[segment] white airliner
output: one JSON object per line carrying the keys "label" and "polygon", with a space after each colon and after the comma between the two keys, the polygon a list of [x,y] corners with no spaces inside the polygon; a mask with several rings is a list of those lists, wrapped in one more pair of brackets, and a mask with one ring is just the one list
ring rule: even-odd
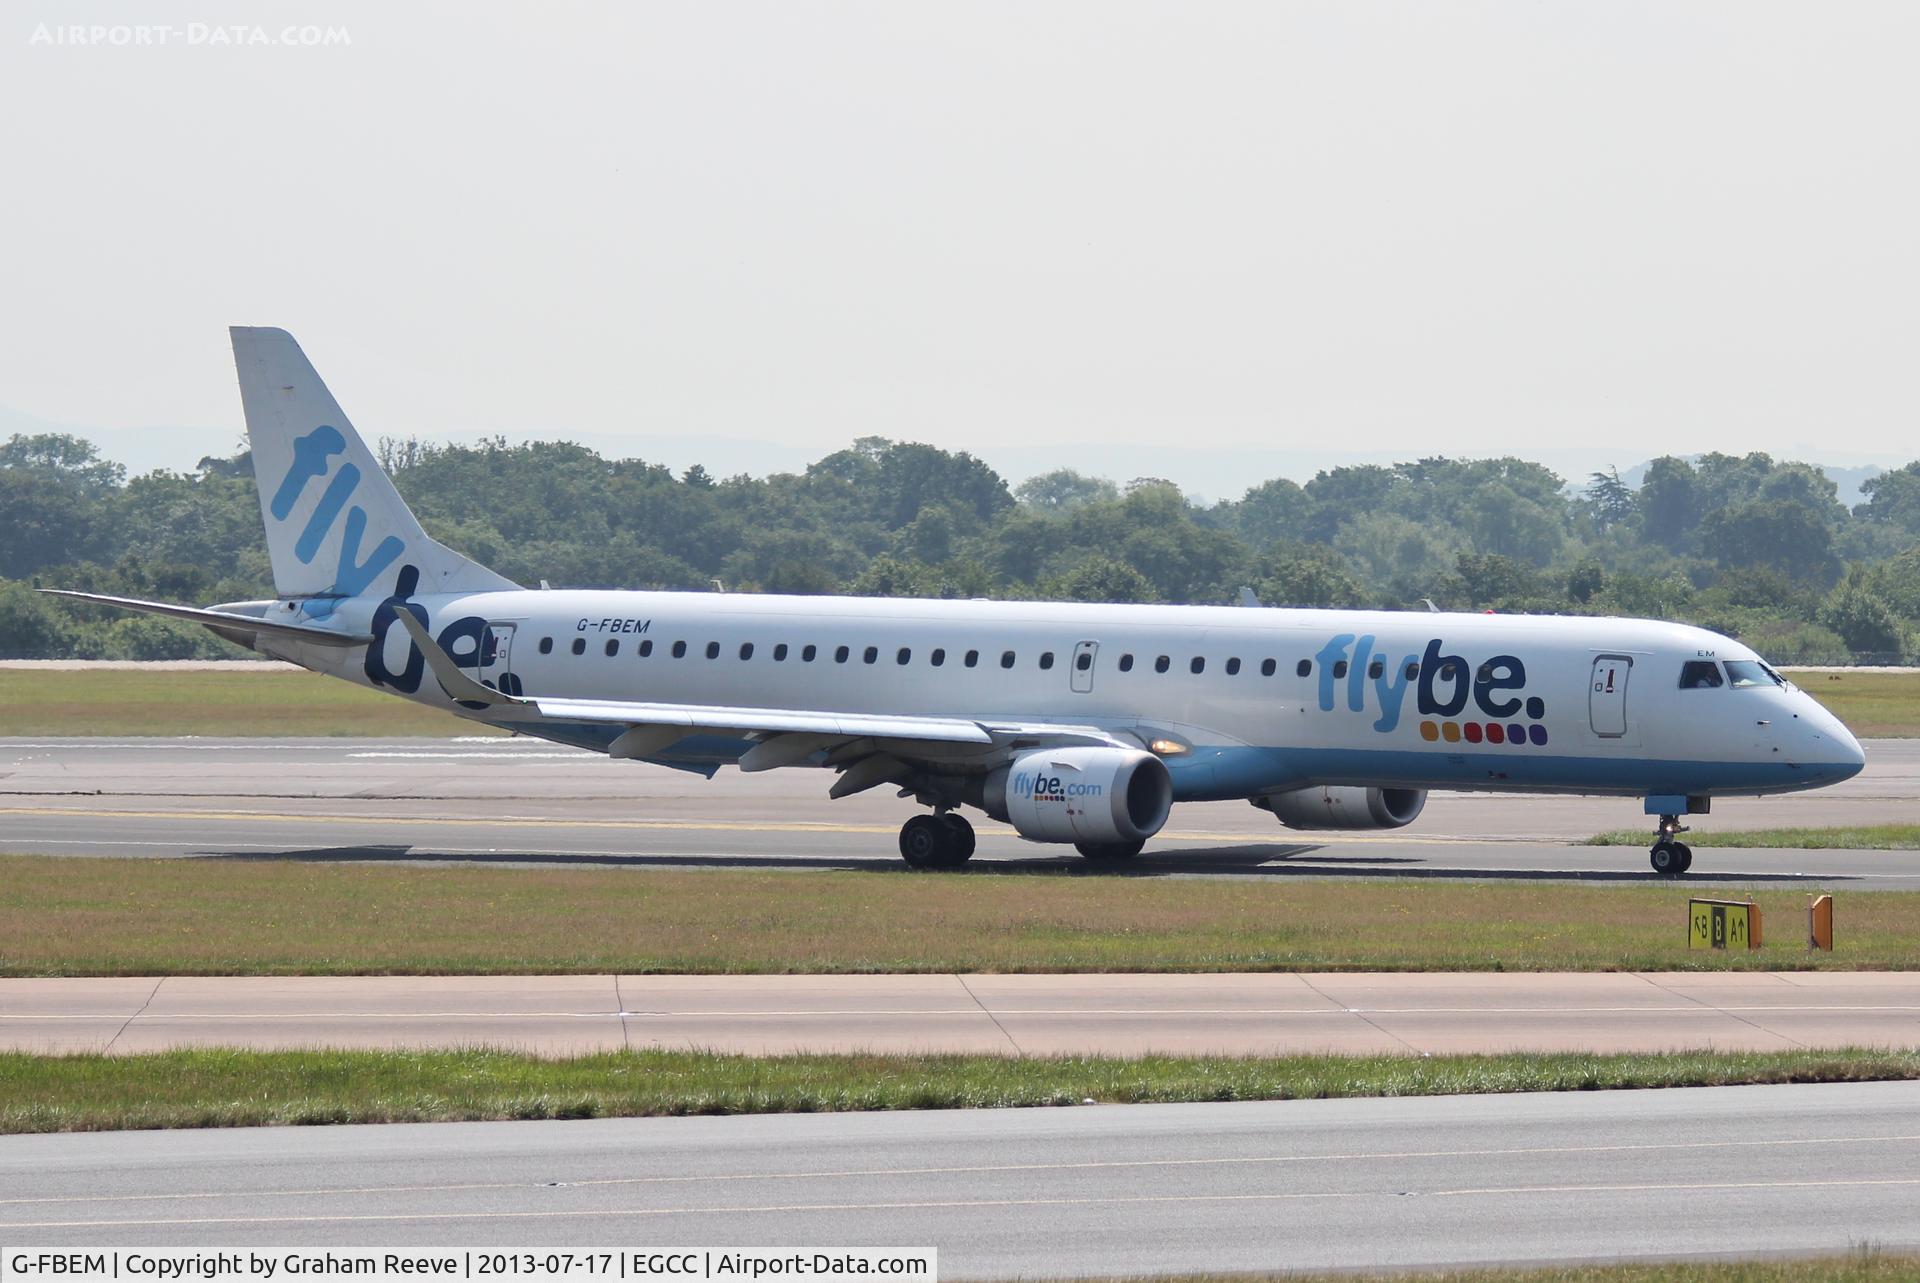
{"label": "white airliner", "polygon": [[278,599],[202,609],[80,593],[62,595],[195,621],[257,652],[523,734],[703,774],[803,766],[830,772],[832,798],[887,784],[932,809],[902,826],[899,851],[915,868],[953,868],[972,856],[975,833],[960,808],[973,806],[1037,842],[1071,843],[1089,860],[1129,859],[1165,825],[1174,802],[1244,798],[1292,829],[1398,828],[1418,817],[1429,788],[1637,796],[1659,821],[1650,859],[1657,874],[1683,874],[1691,862],[1678,817],[1709,810],[1711,798],[1813,789],[1856,775],[1864,754],[1846,727],[1739,642],[1698,628],[1653,621],[1568,617],[525,589],[427,537],[290,334],[274,328],[233,328],[232,339]]}

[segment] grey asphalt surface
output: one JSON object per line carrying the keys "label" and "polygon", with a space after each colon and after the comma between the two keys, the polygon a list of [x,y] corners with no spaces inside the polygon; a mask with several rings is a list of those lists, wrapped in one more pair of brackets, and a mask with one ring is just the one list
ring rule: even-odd
{"label": "grey asphalt surface", "polygon": [[[896,827],[917,809],[882,789],[835,803],[825,799],[826,773],[794,769],[748,777],[727,769],[713,780],[532,741],[500,739],[55,739],[0,739],[0,850],[75,856],[250,857],[674,868],[774,867],[897,870]],[[1639,881],[1649,875],[1643,849],[1570,846],[1598,830],[1649,827],[1632,800],[1436,793],[1415,826],[1391,832],[1296,834],[1244,803],[1184,804],[1128,876],[1356,877],[1401,876]],[[1905,822],[1920,817],[1920,740],[1869,741],[1867,770],[1850,782],[1814,793],[1726,801],[1693,823],[1700,829]],[[1920,852],[1699,849],[1690,880],[1707,884],[1829,886],[1854,890],[1920,888]],[[1022,842],[1006,827],[981,820],[976,870],[1087,869],[1070,851]]]}
{"label": "grey asphalt surface", "polygon": [[483,1045],[552,1056],[667,1047],[746,1054],[943,1052],[994,1055],[1381,1055],[1525,1052],[1616,1053],[1685,1050],[1746,1051],[1920,1047],[1920,973],[1824,972],[981,974],[968,975],[152,977],[0,978],[0,1051],[132,1054],[182,1047],[313,1048],[456,1048]]}
{"label": "grey asphalt surface", "polygon": [[1366,1268],[1843,1251],[1866,1241],[1891,1249],[1920,1247],[1920,1084],[1859,1084],[1542,1095],[980,1111],[23,1136],[0,1138],[0,1239],[68,1246],[189,1245],[573,1246],[749,1243],[800,1246],[938,1246],[946,1278],[1300,1268]]}

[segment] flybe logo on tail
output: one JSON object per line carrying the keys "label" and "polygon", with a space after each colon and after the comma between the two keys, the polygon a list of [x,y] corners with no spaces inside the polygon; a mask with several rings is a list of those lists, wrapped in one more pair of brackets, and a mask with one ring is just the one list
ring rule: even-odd
{"label": "flybe logo on tail", "polygon": [[[354,597],[369,588],[404,551],[404,541],[390,534],[383,538],[363,563],[358,557],[369,519],[363,506],[347,504],[363,478],[359,467],[344,460],[333,474],[294,545],[294,554],[302,564],[311,564],[332,528],[345,518],[334,581],[327,593]],[[328,476],[334,457],[345,454],[346,440],[337,428],[324,424],[293,441],[293,461],[269,502],[269,512],[275,521],[286,522],[309,483]]]}
{"label": "flybe logo on tail", "polygon": [[1410,692],[1421,718],[1420,733],[1428,741],[1545,745],[1548,733],[1540,723],[1547,712],[1543,698],[1525,695],[1527,676],[1523,660],[1511,654],[1496,655],[1471,668],[1463,656],[1446,652],[1444,639],[1429,639],[1420,655],[1408,654],[1398,659],[1375,649],[1375,636],[1342,634],[1332,637],[1316,656],[1319,707],[1332,712],[1340,702],[1353,713],[1376,711],[1372,729],[1387,734],[1398,727]]}

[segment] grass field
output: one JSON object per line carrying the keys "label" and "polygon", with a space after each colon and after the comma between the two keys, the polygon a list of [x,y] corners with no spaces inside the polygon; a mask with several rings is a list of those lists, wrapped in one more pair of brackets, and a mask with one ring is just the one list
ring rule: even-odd
{"label": "grass field", "polygon": [[[1431,1283],[1913,1283],[1920,1278],[1920,1255],[1862,1250],[1848,1255],[1786,1260],[1585,1265],[1514,1269],[1499,1268],[1357,1275],[1309,1273],[1162,1276],[1133,1280],[1129,1283]],[[1076,1283],[1100,1283],[1089,1278]]]}
{"label": "grass field", "polygon": [[1860,738],[1920,737],[1920,673],[1830,672],[1788,671],[1787,676],[1832,711]]}
{"label": "grass field", "polygon": [[490,728],[329,677],[303,672],[277,672],[0,669],[0,723],[8,735],[384,736],[494,734]]}
{"label": "grass field", "polygon": [[[1686,834],[1683,840],[1691,846],[1706,847],[1870,850],[1920,850],[1920,825],[1889,824],[1868,826],[1718,831],[1706,830]],[[1617,830],[1595,835],[1585,845],[1647,847],[1649,838],[1644,830]]]}
{"label": "grass field", "polygon": [[[1839,947],[1830,956],[1802,953],[1795,930],[1776,930],[1780,946],[1747,953],[1692,953],[1685,948],[1685,886],[1503,882],[1290,880],[1284,883],[989,873],[939,877],[853,873],[412,867],[255,860],[117,860],[0,856],[0,975],[58,975],[988,972],[1286,970],[1912,969],[1920,966],[1920,891],[1841,896]],[[1798,922],[1808,894],[1760,890],[1755,897],[1776,923]]]}
{"label": "grass field", "polygon": [[738,1056],[697,1052],[631,1051],[554,1060],[496,1051],[403,1052],[191,1050],[135,1056],[0,1054],[0,1132],[717,1114],[1062,1106],[1076,1104],[1264,1100],[1920,1079],[1920,1053],[1833,1052],[1253,1058],[909,1056]]}
{"label": "grass field", "polygon": [[[0,670],[0,708],[6,708],[5,733],[20,735],[377,735],[442,735],[490,733],[487,728],[339,681],[307,673],[157,672],[122,670]],[[1791,676],[1863,737],[1920,737],[1920,674],[1801,672]]]}

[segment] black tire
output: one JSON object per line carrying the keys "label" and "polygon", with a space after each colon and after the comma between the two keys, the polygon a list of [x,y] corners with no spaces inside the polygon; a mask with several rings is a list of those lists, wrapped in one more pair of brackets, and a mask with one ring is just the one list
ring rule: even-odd
{"label": "black tire", "polygon": [[933,815],[915,815],[902,826],[899,837],[899,852],[909,866],[918,869],[938,867],[942,856],[952,844],[948,827]]}
{"label": "black tire", "polygon": [[1662,841],[1654,845],[1650,851],[1650,860],[1653,871],[1659,876],[1673,876],[1683,871],[1680,852],[1685,849],[1683,844]]}
{"label": "black tire", "polygon": [[938,818],[947,831],[949,842],[945,860],[940,867],[958,867],[965,864],[975,853],[977,842],[974,828],[966,818],[956,812],[950,812]]}
{"label": "black tire", "polygon": [[1691,849],[1687,844],[1676,842],[1671,845],[1678,859],[1678,863],[1675,872],[1679,874],[1685,874],[1689,872],[1693,856]]}
{"label": "black tire", "polygon": [[1084,842],[1076,843],[1076,849],[1083,858],[1095,863],[1117,863],[1133,860],[1144,848],[1144,841],[1121,843],[1098,843]]}

